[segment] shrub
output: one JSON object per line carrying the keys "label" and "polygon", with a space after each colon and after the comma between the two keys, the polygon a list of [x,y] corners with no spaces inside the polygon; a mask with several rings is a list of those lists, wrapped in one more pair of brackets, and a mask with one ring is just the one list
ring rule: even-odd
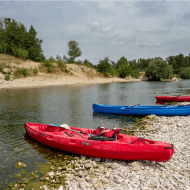
{"label": "shrub", "polygon": [[137,70],[132,70],[131,72],[131,76],[134,78],[138,78],[140,74]]}
{"label": "shrub", "polygon": [[27,59],[28,55],[28,51],[20,48],[13,48],[12,46],[12,49],[14,56],[22,59]]}
{"label": "shrub", "polygon": [[63,68],[67,67],[66,66],[66,64],[61,61],[63,60],[58,60],[57,63],[58,67]]}
{"label": "shrub", "polygon": [[146,69],[146,73],[145,75],[150,79],[148,80],[158,81],[162,79],[160,78],[165,79],[169,79],[169,78],[172,73],[172,66],[168,65],[166,61],[159,59],[157,59],[151,62],[150,63]]}
{"label": "shrub", "polygon": [[19,71],[21,71],[21,73],[24,77],[28,75],[28,69],[23,68]]}
{"label": "shrub", "polygon": [[108,76],[109,74],[110,72],[110,74],[113,73],[113,69],[110,63],[108,62],[110,61],[108,57],[105,57],[104,60],[100,60],[98,65],[97,66],[97,71],[104,74],[104,76]]}
{"label": "shrub", "polygon": [[0,72],[3,73],[3,68],[0,64]]}
{"label": "shrub", "polygon": [[28,69],[22,68],[17,68],[17,69],[14,74],[15,77],[18,78],[24,76],[24,77],[28,76]]}
{"label": "shrub", "polygon": [[10,75],[6,75],[5,78],[6,81],[9,81],[10,79]]}
{"label": "shrub", "polygon": [[44,60],[42,65],[48,69],[45,70],[49,73],[51,73],[55,70],[54,69],[53,63],[47,60]]}
{"label": "shrub", "polygon": [[48,67],[53,67],[53,63],[47,60],[44,60],[43,62],[43,66]]}
{"label": "shrub", "polygon": [[83,61],[82,60],[78,60],[77,59],[76,64],[81,65],[83,64]]}
{"label": "shrub", "polygon": [[47,67],[47,70],[45,70],[49,73],[51,73],[55,70],[54,69],[53,67]]}
{"label": "shrub", "polygon": [[37,68],[34,68],[33,71],[36,75],[38,72]]}
{"label": "shrub", "polygon": [[132,69],[129,65],[125,64],[124,64],[120,65],[120,66],[117,70],[117,72],[119,76],[119,77],[124,78],[128,75],[131,74]]}
{"label": "shrub", "polygon": [[190,79],[190,67],[185,67],[187,68],[181,68],[181,69],[179,73],[180,77],[183,79]]}

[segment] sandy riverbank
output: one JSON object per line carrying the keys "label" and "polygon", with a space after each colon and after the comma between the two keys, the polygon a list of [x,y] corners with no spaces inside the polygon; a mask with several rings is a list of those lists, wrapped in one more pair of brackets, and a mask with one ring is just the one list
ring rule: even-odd
{"label": "sandy riverbank", "polygon": [[[66,66],[67,72],[62,72],[58,71],[54,73],[51,73],[41,72],[41,63],[33,62],[29,60],[25,61],[19,59],[12,56],[8,56],[6,55],[0,54],[0,63],[3,67],[3,71],[7,73],[11,73],[9,82],[5,80],[5,78],[6,74],[1,73],[0,71],[0,89],[7,88],[16,88],[39,87],[51,86],[64,85],[83,85],[94,84],[109,83],[124,82],[128,82],[141,81],[142,77],[138,79],[134,79],[130,76],[124,79],[123,79],[116,77],[105,77],[101,74],[96,71],[95,69],[87,67],[83,65],[71,64],[66,64]],[[27,69],[31,72],[33,69],[37,69],[38,73],[34,76],[29,76],[24,78],[15,79],[13,74],[16,70],[17,69],[24,69],[22,68]],[[56,62],[54,65],[58,68]]]}
{"label": "sandy riverbank", "polygon": [[63,85],[82,85],[93,84],[110,83],[123,82],[127,82],[140,81],[140,79],[121,79],[116,77],[110,78],[105,78],[97,77],[92,79],[86,78],[88,77],[70,76],[60,75],[41,74],[41,75],[33,77],[30,77],[12,80],[13,81],[0,80],[0,89],[5,88],[18,88],[35,87],[39,87]]}

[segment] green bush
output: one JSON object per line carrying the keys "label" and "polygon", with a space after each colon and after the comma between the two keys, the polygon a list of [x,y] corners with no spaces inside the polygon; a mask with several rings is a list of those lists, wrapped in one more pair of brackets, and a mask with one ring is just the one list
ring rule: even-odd
{"label": "green bush", "polygon": [[148,76],[149,80],[157,81],[160,81],[162,79],[169,79],[169,78],[172,73],[172,66],[168,65],[166,61],[160,59],[156,59],[156,60],[150,62],[147,68],[146,67],[146,72],[145,74],[147,78]]}
{"label": "green bush", "polygon": [[20,70],[22,75],[25,77],[28,75],[28,69],[23,68]]}
{"label": "green bush", "polygon": [[57,62],[58,67],[63,68],[67,67],[66,66],[66,64],[62,62],[63,61],[59,59]]}
{"label": "green bush", "polygon": [[93,64],[91,63],[86,59],[85,59],[83,64],[88,67],[91,68],[95,68]]}
{"label": "green bush", "polygon": [[17,68],[17,69],[14,74],[15,77],[18,78],[24,76],[24,77],[28,76],[29,72],[28,73],[28,69],[22,68]]}
{"label": "green bush", "polygon": [[53,63],[47,60],[44,60],[43,62],[43,66],[50,68],[53,67]]}
{"label": "green bush", "polygon": [[82,65],[83,63],[83,61],[81,60],[77,60],[76,63],[78,65]]}
{"label": "green bush", "polygon": [[132,69],[129,65],[125,64],[121,64],[119,68],[117,70],[117,75],[118,73],[119,77],[124,78],[128,75],[131,74]]}
{"label": "green bush", "polygon": [[33,71],[36,75],[38,72],[37,68],[34,68]]}
{"label": "green bush", "polygon": [[185,67],[187,68],[181,68],[181,69],[179,73],[180,77],[183,79],[190,79],[190,67]]}
{"label": "green bush", "polygon": [[9,81],[10,79],[10,75],[6,75],[5,78],[6,81]]}
{"label": "green bush", "polygon": [[7,52],[7,48],[8,44],[3,40],[1,40],[0,45],[0,53],[6,53]]}
{"label": "green bush", "polygon": [[131,73],[131,75],[132,77],[137,79],[139,77],[140,73],[136,70],[132,70]]}
{"label": "green bush", "polygon": [[12,46],[12,49],[14,56],[22,59],[27,59],[28,55],[28,51],[20,48],[13,48]]}
{"label": "green bush", "polygon": [[97,66],[97,71],[104,74],[104,76],[108,76],[109,74],[110,72],[110,74],[113,73],[113,69],[110,63],[109,64],[110,61],[108,57],[105,57],[104,60],[100,60],[98,65]]}
{"label": "green bush", "polygon": [[0,72],[3,73],[3,68],[0,64]]}

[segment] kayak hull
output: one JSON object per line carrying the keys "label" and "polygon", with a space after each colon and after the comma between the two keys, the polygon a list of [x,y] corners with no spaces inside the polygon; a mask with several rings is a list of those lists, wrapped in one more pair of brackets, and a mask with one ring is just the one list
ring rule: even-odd
{"label": "kayak hull", "polygon": [[[174,149],[172,145],[164,142],[148,140],[149,139],[142,139],[138,137],[122,134],[117,134],[117,140],[111,141],[106,141],[90,140],[88,139],[93,132],[93,129],[71,127],[72,130],[77,130],[80,132],[74,132],[68,129],[64,129],[59,127],[55,127],[47,124],[27,123],[26,122],[25,127],[26,133],[39,142],[53,148],[77,154],[94,157],[106,158],[110,159],[131,160],[147,160],[159,162],[165,162],[171,159],[172,155],[173,155]],[[87,134],[79,133],[81,132],[89,133]],[[68,136],[72,133],[72,135]]]}
{"label": "kayak hull", "polygon": [[190,101],[190,96],[157,96],[155,97],[157,101],[161,101],[172,102],[179,102]]}
{"label": "kayak hull", "polygon": [[95,104],[95,102],[92,106],[94,112],[104,113],[111,114],[126,115],[130,115],[143,116],[148,115],[167,116],[185,116],[190,115],[190,105],[178,106],[173,105],[161,106],[145,106],[137,105],[133,106],[123,105],[109,105]]}

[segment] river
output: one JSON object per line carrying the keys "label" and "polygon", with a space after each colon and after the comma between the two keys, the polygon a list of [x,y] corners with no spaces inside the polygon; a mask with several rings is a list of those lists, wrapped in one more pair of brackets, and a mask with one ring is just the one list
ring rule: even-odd
{"label": "river", "polygon": [[[8,184],[17,180],[15,174],[22,173],[27,176],[27,172],[38,170],[40,165],[43,164],[52,159],[53,156],[59,154],[60,151],[49,148],[35,141],[26,135],[24,128],[24,123],[28,122],[54,124],[58,125],[66,123],[70,126],[93,128],[97,128],[99,126],[104,126],[111,128],[114,126],[122,128],[133,121],[133,117],[110,115],[93,113],[92,106],[93,103],[123,105],[133,105],[137,104],[148,105],[156,105],[156,101],[155,96],[162,95],[185,95],[190,94],[190,80],[182,80],[178,82],[144,82],[118,83],[94,85],[76,86],[78,85],[36,88],[16,89],[0,89],[0,189],[8,189]],[[26,163],[27,167],[23,169],[15,167],[16,160]],[[67,153],[60,152],[63,154],[69,154]]]}

